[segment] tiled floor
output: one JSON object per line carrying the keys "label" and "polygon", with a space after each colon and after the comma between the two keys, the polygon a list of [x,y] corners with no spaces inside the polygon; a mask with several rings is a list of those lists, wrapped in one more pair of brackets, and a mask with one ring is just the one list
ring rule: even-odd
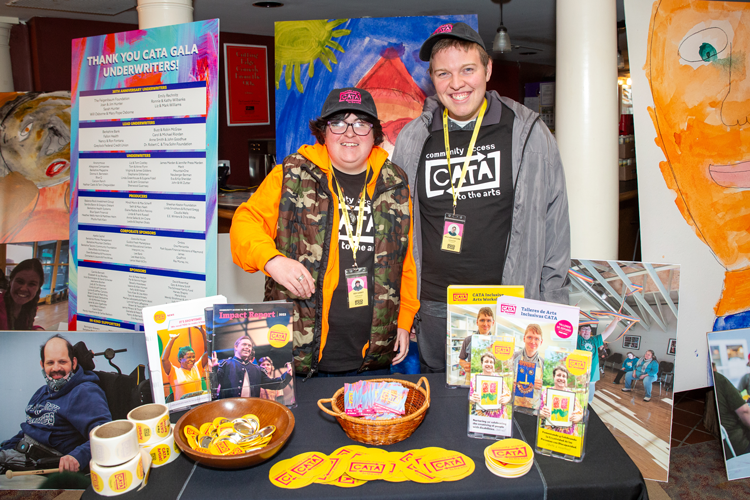
{"label": "tiled floor", "polygon": [[[671,440],[672,447],[677,447],[687,445],[696,444],[717,439],[706,430],[702,423],[703,412],[706,402],[706,392],[709,390],[704,388],[677,393],[675,393]],[[714,404],[713,400],[709,404]]]}

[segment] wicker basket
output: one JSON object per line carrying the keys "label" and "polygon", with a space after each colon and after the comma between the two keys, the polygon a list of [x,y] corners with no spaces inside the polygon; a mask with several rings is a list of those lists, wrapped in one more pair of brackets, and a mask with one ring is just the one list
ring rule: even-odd
{"label": "wicker basket", "polygon": [[[415,384],[407,381],[387,378],[367,380],[371,382],[396,382],[410,390],[405,403],[405,416],[397,419],[381,421],[373,421],[347,415],[344,412],[344,388],[339,389],[331,399],[319,399],[318,404],[319,408],[328,414],[335,417],[349,438],[360,443],[374,445],[390,445],[404,440],[410,436],[421,423],[430,404],[430,390],[427,378],[423,377]],[[325,407],[324,403],[330,403],[332,411]]]}

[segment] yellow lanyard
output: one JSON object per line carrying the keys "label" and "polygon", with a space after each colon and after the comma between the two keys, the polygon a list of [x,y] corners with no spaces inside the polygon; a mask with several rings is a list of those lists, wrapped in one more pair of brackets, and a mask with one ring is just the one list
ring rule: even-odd
{"label": "yellow lanyard", "polygon": [[333,167],[329,158],[329,169],[336,185],[339,198],[339,202],[343,205],[345,224],[347,236],[353,255],[354,263],[354,267],[357,268],[356,254],[358,250],[361,237],[364,217],[364,207],[368,180],[370,168],[370,163],[368,159],[364,185],[360,196],[359,207],[359,211],[357,219],[356,234],[355,238],[352,237],[353,232],[350,220],[348,207],[342,190],[335,176]]}
{"label": "yellow lanyard", "polygon": [[448,112],[447,107],[444,111],[443,118],[444,142],[446,150],[446,156],[448,164],[450,182],[453,199],[453,216],[456,212],[457,196],[464,182],[470,160],[473,154],[473,150],[478,134],[487,106],[487,100],[485,99],[480,109],[469,146],[461,172],[458,186],[454,188],[453,181],[453,177],[450,158],[450,151],[448,125]]}

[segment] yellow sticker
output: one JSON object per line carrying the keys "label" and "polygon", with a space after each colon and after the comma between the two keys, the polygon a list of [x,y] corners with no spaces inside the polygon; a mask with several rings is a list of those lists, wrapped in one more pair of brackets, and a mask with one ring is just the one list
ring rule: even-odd
{"label": "yellow sticker", "polygon": [[522,440],[509,438],[499,441],[493,444],[488,447],[488,453],[490,458],[495,461],[516,464],[524,464],[533,460],[533,451],[531,447]]}
{"label": "yellow sticker", "polygon": [[504,361],[509,359],[513,356],[514,352],[514,342],[504,341],[497,341],[492,344],[491,351],[498,360]]}
{"label": "yellow sticker", "polygon": [[355,479],[368,480],[373,480],[382,479],[393,471],[392,463],[387,454],[379,453],[367,453],[352,458],[344,472]]}
{"label": "yellow sticker", "polygon": [[164,415],[159,421],[156,425],[156,433],[159,437],[164,438],[170,433],[171,429],[169,415]]}
{"label": "yellow sticker", "polygon": [[93,489],[98,493],[101,493],[104,487],[104,483],[102,478],[96,472],[92,471],[91,472],[91,480]]}
{"label": "yellow sticker", "polygon": [[429,474],[422,465],[412,462],[406,465],[401,467],[403,474],[412,481],[420,483],[435,483],[442,482],[442,479],[436,476]]}
{"label": "yellow sticker", "polygon": [[269,330],[267,334],[268,340],[271,346],[275,348],[280,348],[285,346],[289,342],[291,338],[291,334],[287,326],[280,324],[272,326]]}
{"label": "yellow sticker", "polygon": [[139,443],[144,443],[148,441],[151,437],[151,430],[149,426],[141,423],[136,423],[136,427],[138,439]]}
{"label": "yellow sticker", "polygon": [[115,492],[122,492],[128,489],[132,483],[132,474],[129,470],[124,470],[114,474],[110,477],[108,482],[111,490]]}
{"label": "yellow sticker", "polygon": [[161,444],[154,446],[149,452],[151,456],[152,460],[155,465],[162,465],[166,463],[169,459],[171,455],[171,447],[165,443],[161,443]]}
{"label": "yellow sticker", "polygon": [[577,376],[582,375],[587,372],[591,362],[591,358],[592,354],[589,352],[580,350],[576,350],[566,358],[566,366],[570,373]]}
{"label": "yellow sticker", "polygon": [[166,319],[166,312],[160,310],[154,313],[154,321],[159,324],[163,323]]}
{"label": "yellow sticker", "polygon": [[227,455],[233,451],[234,447],[239,447],[228,441],[224,440],[218,440],[209,444],[208,451],[213,455]]}
{"label": "yellow sticker", "polygon": [[312,483],[328,470],[329,458],[324,454],[317,452],[307,452],[287,460],[281,461],[272,466],[269,472],[269,480],[276,486],[281,488],[294,489],[303,487]]}
{"label": "yellow sticker", "polygon": [[207,422],[203,424],[202,424],[199,429],[199,434],[202,435],[209,435],[210,433],[210,429],[212,425],[211,422]]}
{"label": "yellow sticker", "polygon": [[433,452],[425,456],[421,459],[421,464],[429,474],[439,477],[443,479],[466,474],[473,467],[473,460],[460,452],[446,450],[446,451]]}
{"label": "yellow sticker", "polygon": [[211,426],[217,428],[217,429],[223,424],[229,422],[227,418],[221,417],[216,417],[211,424]]}
{"label": "yellow sticker", "polygon": [[138,462],[136,470],[136,475],[139,480],[142,480],[144,475],[144,470],[142,461],[142,457],[138,459]]}
{"label": "yellow sticker", "polygon": [[579,436],[574,436],[540,427],[537,431],[537,447],[568,455],[572,455],[576,457],[580,457],[582,448],[582,444],[583,438]]}

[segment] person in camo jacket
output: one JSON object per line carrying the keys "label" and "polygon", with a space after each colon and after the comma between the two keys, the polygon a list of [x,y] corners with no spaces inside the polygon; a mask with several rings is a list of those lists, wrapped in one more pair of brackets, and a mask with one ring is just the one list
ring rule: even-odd
{"label": "person in camo jacket", "polygon": [[403,361],[409,349],[409,331],[418,308],[416,272],[412,247],[412,210],[407,177],[403,170],[388,160],[386,151],[379,147],[383,140],[383,133],[372,96],[367,91],[356,88],[333,89],[326,100],[320,116],[308,124],[318,143],[303,146],[276,166],[248,201],[237,208],[230,231],[231,249],[234,262],[248,272],[262,271],[267,275],[265,300],[288,300],[294,304],[293,347],[295,370],[298,375],[338,376],[360,373],[390,374],[390,365]]}

